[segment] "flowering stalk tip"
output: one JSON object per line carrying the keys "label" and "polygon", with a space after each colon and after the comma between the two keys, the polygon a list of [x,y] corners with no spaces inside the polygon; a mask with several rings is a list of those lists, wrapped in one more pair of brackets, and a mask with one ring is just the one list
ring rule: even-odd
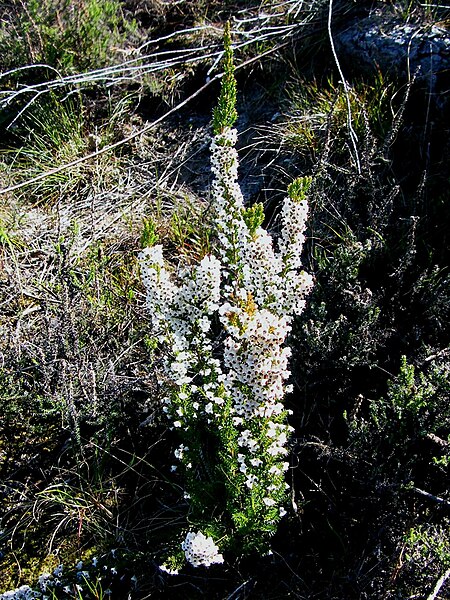
{"label": "flowering stalk tip", "polygon": [[224,34],[224,51],[223,62],[224,72],[222,78],[221,90],[217,106],[213,112],[213,133],[216,135],[222,132],[225,128],[233,126],[237,119],[236,102],[237,93],[236,84],[234,73],[235,68],[234,65],[230,26],[229,20],[225,25]]}
{"label": "flowering stalk tip", "polygon": [[291,200],[299,202],[306,200],[309,189],[312,183],[312,177],[306,176],[304,177],[299,177],[289,184],[288,189],[288,194]]}

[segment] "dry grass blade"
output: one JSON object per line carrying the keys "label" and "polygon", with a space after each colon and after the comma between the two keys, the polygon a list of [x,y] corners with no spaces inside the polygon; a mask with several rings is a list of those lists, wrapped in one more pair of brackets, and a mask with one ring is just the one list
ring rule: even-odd
{"label": "dry grass blade", "polygon": [[[169,110],[157,119],[149,123],[144,127],[137,131],[116,142],[89,154],[81,157],[69,163],[61,165],[26,181],[0,189],[0,195],[9,193],[39,182],[50,176],[60,173],[118,148],[126,144],[148,132],[177,112],[202,93],[214,82],[220,79],[224,73],[219,73],[209,80],[188,97]],[[236,66],[236,70],[241,69],[255,62],[259,61],[264,57],[279,51],[282,47],[286,46],[289,42],[285,42],[251,58]]]}
{"label": "dry grass blade", "polygon": [[[222,29],[211,25],[202,25],[172,33],[149,41],[130,53],[137,55],[150,46],[158,46],[163,42],[178,40],[179,44],[186,38],[192,38],[195,47],[186,47],[175,50],[156,50],[151,53],[133,57],[116,65],[68,76],[61,76],[53,67],[46,65],[29,65],[10,70],[0,75],[0,80],[9,78],[29,69],[35,70],[39,67],[57,73],[55,79],[35,84],[21,86],[13,90],[8,89],[0,90],[0,109],[5,108],[24,97],[31,95],[31,99],[27,101],[23,110],[28,109],[40,94],[62,89],[81,88],[99,84],[106,86],[112,86],[126,82],[140,82],[145,76],[173,69],[181,69],[187,66],[207,62],[215,66],[222,56],[221,43]],[[235,43],[236,53],[263,43],[276,43],[295,37],[318,16],[321,3],[284,2],[267,6],[264,12],[251,11],[251,17],[235,18],[233,24],[233,37],[242,40]],[[287,8],[287,14],[293,14],[296,20],[291,24],[281,24],[271,23],[283,17]],[[213,36],[211,43],[203,43],[202,38],[203,33]],[[198,45],[197,37],[202,41]]]}

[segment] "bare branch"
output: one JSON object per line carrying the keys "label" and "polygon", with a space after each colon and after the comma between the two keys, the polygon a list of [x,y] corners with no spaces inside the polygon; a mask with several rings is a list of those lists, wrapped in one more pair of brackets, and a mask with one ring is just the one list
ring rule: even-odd
{"label": "bare branch", "polygon": [[450,576],[450,567],[440,578],[437,582],[433,591],[428,597],[427,600],[436,600],[441,589]]}
{"label": "bare branch", "polygon": [[446,504],[444,505],[450,506],[450,501],[447,500],[438,496],[436,496],[419,488],[415,487],[411,488],[417,493],[429,499],[441,504]]}

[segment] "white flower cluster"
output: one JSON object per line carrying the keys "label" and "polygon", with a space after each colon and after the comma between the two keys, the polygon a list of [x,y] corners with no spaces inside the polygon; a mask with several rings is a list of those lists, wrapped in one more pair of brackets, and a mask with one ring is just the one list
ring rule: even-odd
{"label": "white flower cluster", "polygon": [[[50,597],[42,593],[46,592],[48,587],[52,587],[56,584],[60,583],[59,579],[54,580],[52,574],[45,572],[40,575],[38,579],[38,586],[41,591],[34,590],[27,585],[23,585],[16,589],[5,592],[0,595],[0,600],[29,600],[34,599],[49,600]],[[60,575],[62,571],[62,565],[59,565],[54,572],[55,577]]]}
{"label": "white flower cluster", "polygon": [[196,323],[201,331],[207,332],[210,327],[209,316],[217,310],[220,297],[220,276],[221,266],[219,261],[213,256],[205,256],[197,267],[183,269],[178,276],[182,283],[179,287],[173,282],[170,273],[166,268],[161,245],[155,245],[142,251],[139,256],[143,281],[147,291],[147,306],[151,311],[152,318],[156,324],[166,326],[172,337],[179,340],[182,345],[185,337],[191,333],[192,325]]}
{"label": "white flower cluster", "polygon": [[23,585],[16,589],[5,592],[0,595],[0,600],[31,600],[36,598],[40,598],[43,596],[38,592],[34,591],[27,585]]}
{"label": "white flower cluster", "polygon": [[281,233],[276,252],[272,237],[259,225],[252,232],[245,222],[242,198],[237,181],[237,156],[232,147],[236,140],[236,130],[226,129],[214,139],[211,147],[213,171],[216,179],[213,184],[213,202],[215,222],[219,244],[227,261],[226,301],[219,309],[221,322],[228,335],[224,343],[223,363],[226,375],[225,390],[233,402],[234,424],[241,432],[238,438],[239,452],[237,458],[239,471],[245,475],[245,485],[250,489],[261,487],[257,492],[265,495],[263,502],[267,508],[277,504],[273,497],[280,498],[285,487],[283,474],[289,465],[283,458],[287,453],[286,445],[291,428],[285,422],[285,412],[282,400],[291,387],[285,384],[290,375],[288,364],[290,349],[284,346],[294,316],[303,310],[306,296],[312,288],[312,277],[301,269],[301,254],[308,209],[306,201],[288,196],[284,201],[281,214]]}
{"label": "white flower cluster", "polygon": [[[221,264],[214,256],[205,256],[197,266],[182,269],[179,274],[180,284],[173,282],[162,258],[162,247],[158,245],[144,250],[139,256],[143,278],[147,291],[147,309],[152,316],[153,324],[163,329],[160,339],[168,343],[169,357],[166,363],[166,372],[176,387],[174,394],[166,398],[164,410],[174,418],[173,426],[179,428],[187,427],[187,420],[199,418],[200,414],[213,414],[213,406],[221,404],[224,400],[219,394],[219,389],[224,379],[220,366],[220,361],[212,357],[213,351],[210,335],[212,315],[218,310],[220,298]],[[181,452],[176,455],[179,459],[185,456],[186,452]]]}
{"label": "white flower cluster", "polygon": [[179,570],[171,567],[164,564],[160,565],[159,564],[159,569],[163,572],[168,574],[169,575],[177,575],[179,574]]}
{"label": "white flower cluster", "polygon": [[[267,417],[281,413],[284,408],[281,402],[284,395],[283,381],[289,377],[288,362],[290,348],[281,347],[290,328],[287,323],[287,319],[278,317],[266,309],[257,310],[251,315],[242,308],[233,308],[227,303],[220,308],[221,321],[229,335],[225,341],[224,364],[227,369],[225,388],[233,401],[236,415],[248,418],[257,415]],[[240,326],[235,325],[237,319]]]}
{"label": "white flower cluster", "polygon": [[[230,264],[235,267],[238,263],[241,270],[244,266],[241,260],[241,250],[245,245],[249,233],[247,226],[242,218],[242,212],[244,208],[244,202],[241,190],[237,180],[238,174],[238,156],[235,147],[237,139],[237,130],[228,128],[222,133],[214,137],[211,144],[211,167],[213,179],[211,188],[216,221],[214,225],[220,237],[220,243],[218,251],[221,262],[225,266],[224,273],[226,280],[230,273],[226,267]],[[239,289],[240,281],[235,281],[231,289]]]}
{"label": "white flower cluster", "polygon": [[140,254],[141,275],[147,292],[147,306],[152,309],[151,313],[155,328],[161,323],[164,327],[164,313],[167,306],[171,304],[175,291],[175,287],[171,280],[170,275],[166,269],[161,245],[156,245],[144,249]]}
{"label": "white flower cluster", "polygon": [[219,237],[219,255],[227,268],[223,271],[228,277],[228,292],[235,295],[241,293],[243,288],[252,295],[260,308],[267,308],[280,316],[291,316],[301,313],[304,307],[304,298],[311,290],[313,281],[310,275],[301,270],[301,255],[308,212],[308,206],[305,199],[298,201],[288,196],[284,200],[281,213],[281,234],[278,244],[278,253],[274,250],[272,237],[260,225],[254,232],[250,232],[244,218],[244,206],[242,194],[238,182],[238,157],[234,146],[237,139],[237,130],[226,127],[220,134],[214,137],[211,146],[211,162],[214,179],[212,185],[213,206],[215,215],[215,227]]}
{"label": "white flower cluster", "polygon": [[219,553],[219,549],[211,537],[206,537],[202,532],[198,531],[197,533],[189,532],[182,544],[182,549],[185,554],[186,560],[195,567],[202,566],[208,567],[212,564],[224,563],[223,555]]}

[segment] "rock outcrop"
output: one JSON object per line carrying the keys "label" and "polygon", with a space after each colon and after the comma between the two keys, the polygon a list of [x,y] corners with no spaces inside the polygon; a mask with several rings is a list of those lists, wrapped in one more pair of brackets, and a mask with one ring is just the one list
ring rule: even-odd
{"label": "rock outcrop", "polygon": [[[448,96],[448,85],[450,78],[450,32],[443,27],[436,25],[406,24],[388,14],[378,12],[354,21],[338,32],[334,34],[336,49],[340,60],[345,67],[346,72],[354,73],[379,70],[383,75],[391,76],[404,81],[409,81],[413,76],[434,95]],[[443,103],[448,98],[440,98]]]}

